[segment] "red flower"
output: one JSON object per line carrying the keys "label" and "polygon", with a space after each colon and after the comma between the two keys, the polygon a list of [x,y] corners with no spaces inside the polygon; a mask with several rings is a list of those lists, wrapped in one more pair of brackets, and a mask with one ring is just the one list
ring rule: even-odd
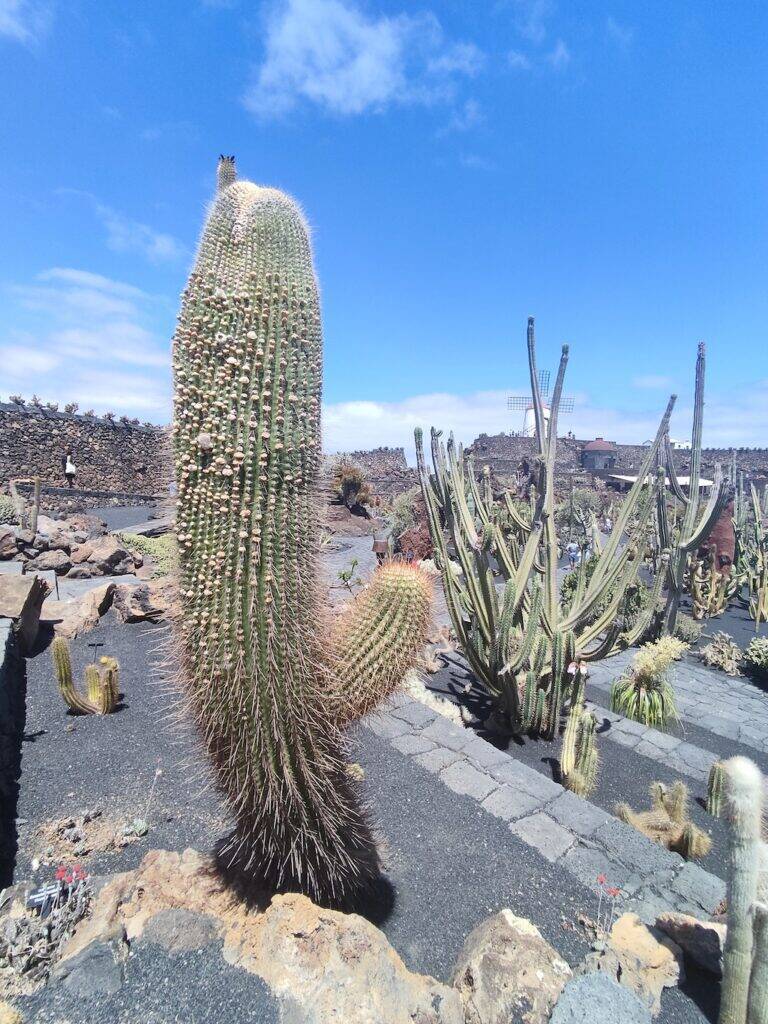
{"label": "red flower", "polygon": [[60,865],[57,869],[55,873],[55,878],[59,881],[64,881],[66,874],[66,870],[64,866]]}
{"label": "red flower", "polygon": [[597,881],[601,886],[605,884],[607,880],[606,876],[602,873],[597,876]]}
{"label": "red flower", "polygon": [[613,887],[606,889],[606,894],[613,898],[617,897],[620,893],[621,889]]}

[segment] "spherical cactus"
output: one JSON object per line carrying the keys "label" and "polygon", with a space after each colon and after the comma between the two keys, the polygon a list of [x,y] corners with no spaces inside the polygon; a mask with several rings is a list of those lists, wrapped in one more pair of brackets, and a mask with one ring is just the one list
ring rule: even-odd
{"label": "spherical cactus", "polygon": [[301,890],[314,898],[336,900],[353,892],[378,869],[375,847],[346,771],[336,715],[335,659],[318,589],[316,482],[320,463],[321,333],[319,302],[306,223],[296,204],[281,192],[236,180],[233,161],[228,157],[220,168],[218,187],[183,301],[174,343],[174,452],[178,497],[177,527],[183,613],[179,622],[182,680],[222,790],[231,808],[236,828],[222,856],[229,867],[245,869],[263,884]]}

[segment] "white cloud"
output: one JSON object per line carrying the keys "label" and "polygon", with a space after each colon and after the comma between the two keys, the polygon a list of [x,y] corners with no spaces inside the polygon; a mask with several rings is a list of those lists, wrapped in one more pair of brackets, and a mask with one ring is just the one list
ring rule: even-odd
{"label": "white cloud", "polygon": [[557,69],[561,69],[567,66],[571,60],[571,54],[569,48],[562,39],[558,39],[552,51],[548,54],[547,59],[552,66]]}
{"label": "white cloud", "polygon": [[[169,343],[152,328],[158,300],[132,285],[80,269],[58,267],[41,272],[33,283],[13,286],[7,289],[19,308],[5,319],[24,325],[0,335],[0,359],[13,389],[28,397],[33,393],[54,402],[77,401],[82,408],[93,406],[98,412],[110,409],[118,413],[151,413],[161,421],[169,418]],[[146,368],[146,374],[137,374],[133,368]]]}
{"label": "white cloud", "polygon": [[477,154],[468,153],[470,154],[460,154],[459,159],[462,166],[469,169],[487,171],[493,171],[497,169],[497,165],[492,161],[485,158]]}
{"label": "white cloud", "polygon": [[609,39],[621,49],[625,50],[629,48],[634,37],[634,30],[630,27],[623,25],[615,20],[614,18],[609,16],[606,21],[606,33]]}
{"label": "white cloud", "polygon": [[35,43],[46,30],[50,21],[50,10],[47,4],[33,2],[33,0],[0,0],[0,37],[6,37],[25,44]]}
{"label": "white cloud", "polygon": [[[469,445],[479,434],[520,431],[523,414],[511,414],[506,407],[507,391],[488,391],[465,395],[446,393],[419,395],[396,402],[353,401],[327,404],[324,408],[324,446],[329,452],[365,449],[384,445],[404,447],[410,462],[414,459],[413,430],[419,425],[428,437],[431,426],[443,430],[445,437],[452,431],[457,440]],[[765,445],[768,434],[768,384],[768,380],[751,390],[722,399],[712,396],[706,406],[704,440],[706,445],[718,447]],[[582,395],[577,396],[573,413],[561,416],[560,433],[573,430],[578,438],[604,437],[622,443],[642,443],[654,435],[666,403],[662,397],[645,411],[630,412],[594,404]],[[683,406],[674,413],[672,435],[686,437],[690,432],[691,410]]]}
{"label": "white cloud", "polygon": [[634,388],[656,390],[666,390],[672,387],[672,381],[670,377],[661,375],[645,375],[636,377],[632,381]]}
{"label": "white cloud", "polygon": [[481,125],[486,119],[479,103],[472,99],[467,99],[453,115],[446,126],[439,131],[438,135],[442,136],[456,132],[461,133],[469,131]]}
{"label": "white cloud", "polygon": [[282,117],[303,103],[311,103],[333,114],[352,115],[382,110],[393,104],[427,104],[452,97],[457,76],[475,76],[483,61],[482,53],[472,43],[448,43],[436,17],[432,13],[374,17],[367,14],[351,0],[281,0],[267,22],[264,60],[244,98],[245,106],[260,120]]}
{"label": "white cloud", "polygon": [[547,32],[546,21],[553,12],[555,4],[550,0],[512,0],[512,5],[515,10],[515,24],[519,34],[533,43],[540,44],[544,39]]}
{"label": "white cloud", "polygon": [[517,50],[510,50],[507,55],[507,63],[510,68],[523,71],[531,69],[532,65],[531,60],[523,53]]}
{"label": "white cloud", "polygon": [[176,261],[185,255],[185,249],[182,243],[169,234],[159,232],[145,224],[131,220],[109,207],[100,203],[95,206],[98,215],[107,231],[107,244],[110,249],[119,252],[137,252],[152,262]]}

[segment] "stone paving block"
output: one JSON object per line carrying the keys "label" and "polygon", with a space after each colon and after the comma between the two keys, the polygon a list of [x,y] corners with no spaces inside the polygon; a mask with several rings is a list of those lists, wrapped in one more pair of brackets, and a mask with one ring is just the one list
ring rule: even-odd
{"label": "stone paving block", "polygon": [[406,734],[401,736],[396,737],[391,740],[392,745],[405,754],[410,755],[421,754],[436,749],[436,745],[431,741],[419,735]]}
{"label": "stone paving block", "polygon": [[679,867],[683,862],[680,856],[667,850],[649,839],[636,829],[616,819],[611,819],[607,824],[599,828],[592,837],[593,841],[603,847],[609,856],[644,874],[655,873]]}
{"label": "stone paving block", "polygon": [[695,779],[705,781],[708,779],[709,769],[695,768],[677,756],[674,751],[666,756],[664,762],[666,766],[680,773]]}
{"label": "stone paving block", "polygon": [[500,750],[481,738],[477,737],[461,749],[462,753],[483,768],[490,768],[507,762],[509,756],[506,752]]}
{"label": "stone paving block", "polygon": [[397,691],[388,698],[386,709],[389,712],[407,705],[412,702],[412,698],[409,695],[399,691]]}
{"label": "stone paving block", "polygon": [[626,895],[636,892],[642,883],[641,877],[630,868],[613,860],[600,849],[580,842],[562,858],[561,864],[588,889],[594,892],[599,892],[598,877],[605,877],[605,886],[619,888]]}
{"label": "stone paving block", "polygon": [[489,774],[500,783],[508,783],[539,799],[541,803],[554,799],[563,792],[563,787],[531,768],[508,756],[506,763],[489,769]]}
{"label": "stone paving block", "polygon": [[589,837],[600,827],[611,820],[611,816],[596,806],[568,791],[565,791],[546,807],[546,813],[564,826],[584,837]]}
{"label": "stone paving block", "polygon": [[438,717],[421,734],[440,745],[456,751],[461,750],[475,738],[473,732],[451,723],[442,717]]}
{"label": "stone paving block", "polygon": [[612,726],[612,730],[639,735],[643,735],[649,731],[648,727],[643,724],[627,718],[621,718]]}
{"label": "stone paving block", "polygon": [[710,915],[726,895],[726,885],[723,880],[707,872],[698,865],[691,862],[686,862],[671,884],[672,890]]}
{"label": "stone paving block", "polygon": [[441,772],[440,779],[451,789],[458,794],[470,796],[481,801],[498,787],[498,783],[493,779],[479,771],[467,762],[463,760],[450,765]]}
{"label": "stone paving block", "polygon": [[662,732],[658,730],[649,729],[643,738],[642,743],[646,743],[654,746],[663,751],[671,751],[681,744],[683,741],[681,737]]}
{"label": "stone paving block", "polygon": [[739,724],[733,721],[729,721],[717,716],[711,714],[707,714],[698,719],[697,724],[702,728],[721,736],[734,740],[738,740],[739,734]]}
{"label": "stone paving block", "polygon": [[493,815],[507,821],[511,821],[530,814],[540,806],[539,801],[534,797],[509,785],[501,785],[496,791],[492,793],[483,801],[482,806]]}
{"label": "stone paving block", "polygon": [[435,748],[434,750],[414,756],[414,761],[420,764],[433,774],[437,774],[448,766],[462,759],[461,755],[457,752],[444,748]]}
{"label": "stone paving block", "polygon": [[377,735],[386,739],[391,739],[410,732],[411,728],[409,724],[399,719],[393,718],[385,714],[379,713],[365,719],[365,725],[373,731]]}
{"label": "stone paving block", "polygon": [[400,706],[392,711],[393,716],[401,719],[418,728],[428,725],[435,721],[438,713],[431,710],[422,704],[409,699],[408,702]]}
{"label": "stone paving block", "polygon": [[605,734],[609,740],[629,748],[636,748],[642,741],[642,735],[611,729]]}
{"label": "stone paving block", "polygon": [[527,844],[535,848],[550,862],[555,862],[569,850],[577,840],[575,835],[560,825],[546,814],[538,812],[514,822],[509,825],[510,830]]}
{"label": "stone paving block", "polygon": [[675,756],[685,763],[698,770],[708,772],[712,764],[717,758],[714,754],[692,744],[686,742],[677,747],[674,752]]}

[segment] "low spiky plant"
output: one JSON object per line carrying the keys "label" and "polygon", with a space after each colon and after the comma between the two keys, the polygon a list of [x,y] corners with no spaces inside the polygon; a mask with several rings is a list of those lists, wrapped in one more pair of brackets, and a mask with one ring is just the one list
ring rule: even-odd
{"label": "low spiky plant", "polygon": [[730,635],[722,631],[714,633],[709,643],[699,652],[699,656],[706,665],[720,669],[730,675],[735,676],[741,675],[739,664],[742,658],[742,652]]}
{"label": "low spiky plant", "polygon": [[679,779],[669,789],[660,782],[655,782],[650,785],[651,810],[637,813],[627,803],[619,803],[614,807],[617,817],[636,828],[652,840],[687,859],[699,859],[709,853],[712,845],[711,838],[689,819],[688,810],[689,793],[685,784]]}
{"label": "low spiky plant", "polygon": [[687,648],[686,644],[674,637],[666,636],[654,642],[646,644],[637,652],[627,673],[614,682],[611,692],[611,702],[612,710],[634,720],[656,728],[665,728],[669,721],[677,717],[672,686],[668,677],[668,671],[673,661],[681,657]]}
{"label": "low spiky plant", "polygon": [[79,693],[74,684],[68,640],[58,636],[52,642],[52,656],[60,692],[67,706],[76,713],[85,715],[90,714],[106,715],[114,711],[119,699],[119,665],[115,658],[105,656],[101,657],[99,663],[86,666],[85,673],[86,697]]}
{"label": "low spiky plant", "polygon": [[749,644],[744,652],[743,659],[744,666],[749,675],[759,679],[768,679],[768,637],[754,637]]}
{"label": "low spiky plant", "polygon": [[362,469],[350,460],[342,457],[338,461],[334,469],[334,477],[333,486],[336,493],[337,500],[350,509],[369,504],[371,500],[370,488],[365,479]]}
{"label": "low spiky plant", "polygon": [[678,612],[675,628],[674,636],[686,644],[691,645],[695,644],[699,639],[703,630],[703,625],[695,621],[691,616]]}

